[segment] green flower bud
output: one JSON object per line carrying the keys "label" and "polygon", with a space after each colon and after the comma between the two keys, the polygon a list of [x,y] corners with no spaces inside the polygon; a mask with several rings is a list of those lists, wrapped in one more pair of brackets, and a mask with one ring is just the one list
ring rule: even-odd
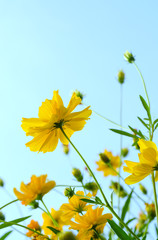
{"label": "green flower bud", "polygon": [[80,91],[76,90],[74,91],[76,94],[76,96],[81,98],[82,101],[84,97],[84,96]]}
{"label": "green flower bud", "polygon": [[4,182],[0,177],[0,187],[3,187],[4,186]]}
{"label": "green flower bud", "polygon": [[128,148],[122,148],[121,150],[121,154],[124,158],[125,157],[127,156],[129,152]]}
{"label": "green flower bud", "polygon": [[64,193],[65,196],[69,198],[70,198],[75,194],[74,189],[73,187],[73,190],[70,186],[69,188],[65,188]]}
{"label": "green flower bud", "polygon": [[65,233],[60,233],[59,238],[59,240],[76,240],[76,239],[75,235],[71,232],[63,232]]}
{"label": "green flower bud", "polygon": [[76,168],[73,168],[72,172],[73,176],[78,180],[76,181],[82,182],[83,178],[83,177],[80,170]]}
{"label": "green flower bud", "polygon": [[94,182],[89,182],[84,185],[85,189],[90,190],[88,191],[92,191],[92,195],[95,196],[97,194],[98,188],[97,184]]}
{"label": "green flower bud", "polygon": [[121,69],[118,73],[118,81],[121,85],[122,84],[124,83],[125,75],[125,74]]}
{"label": "green flower bud", "polygon": [[124,198],[125,197],[127,196],[127,193],[124,189],[118,182],[114,182],[112,181],[110,186],[108,187],[112,189],[113,189],[114,193],[120,197]]}
{"label": "green flower bud", "polygon": [[140,182],[139,187],[142,193],[146,195],[147,194],[147,190]]}
{"label": "green flower bud", "polygon": [[30,205],[32,209],[37,209],[39,207],[39,203],[38,202],[34,200],[35,201],[33,201],[28,205]]}
{"label": "green flower bud", "polygon": [[5,221],[5,217],[3,213],[1,211],[0,213],[0,220]]}
{"label": "green flower bud", "polygon": [[106,154],[102,153],[99,154],[99,155],[102,161],[107,164],[110,163],[110,159],[108,158]]}
{"label": "green flower bud", "polygon": [[124,53],[124,56],[125,60],[129,62],[129,63],[133,63],[135,60],[135,59],[132,53],[131,53],[127,51]]}
{"label": "green flower bud", "polygon": [[69,152],[69,145],[64,145],[63,143],[63,151],[67,156]]}

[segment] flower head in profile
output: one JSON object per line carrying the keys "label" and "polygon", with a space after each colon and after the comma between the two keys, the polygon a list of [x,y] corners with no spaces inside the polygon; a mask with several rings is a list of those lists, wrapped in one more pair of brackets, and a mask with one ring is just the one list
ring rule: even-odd
{"label": "flower head in profile", "polygon": [[65,223],[62,219],[62,212],[61,210],[57,210],[56,212],[56,210],[52,208],[51,211],[51,215],[52,217],[56,222],[58,226],[55,225],[52,220],[48,214],[44,212],[42,215],[43,221],[44,221],[42,227],[43,230],[46,235],[51,235],[52,240],[53,239],[57,239],[57,235],[54,233],[49,229],[46,227],[48,226],[52,227],[59,231],[61,231],[63,226]]}
{"label": "flower head in profile", "polygon": [[112,152],[105,150],[104,153],[99,154],[100,158],[99,161],[96,162],[98,166],[97,170],[99,171],[103,171],[105,177],[110,175],[117,176],[116,169],[119,168],[120,164],[120,157],[118,156],[113,156]]}
{"label": "flower head in profile", "polygon": [[104,208],[97,207],[97,208],[93,210],[92,208],[93,207],[89,208],[85,215],[80,216],[78,213],[75,217],[75,222],[71,221],[70,226],[71,224],[70,229],[78,230],[79,231],[77,237],[77,239],[87,240],[91,240],[91,238],[96,239],[98,239],[98,234],[97,236],[96,232],[99,234],[103,233],[103,231],[108,219],[111,220],[112,218],[112,214],[107,213],[102,215]]}
{"label": "flower head in profile", "polygon": [[42,104],[39,109],[38,118],[23,118],[22,123],[22,128],[26,133],[27,136],[31,136],[34,138],[25,145],[30,148],[31,151],[36,151],[45,153],[54,151],[57,146],[59,138],[62,143],[66,145],[69,143],[61,130],[61,127],[69,139],[72,134],[76,131],[82,130],[85,124],[92,112],[88,107],[81,111],[77,112],[72,112],[81,102],[81,98],[76,96],[76,93],[73,94],[66,109],[61,98],[57,91],[54,91],[52,100],[46,99]]}
{"label": "flower head in profile", "polygon": [[133,184],[139,182],[152,173],[154,172],[152,171],[156,171],[155,180],[156,182],[158,179],[158,152],[157,147],[155,143],[151,141],[148,141],[141,139],[138,142],[138,144],[140,148],[140,152],[138,155],[139,159],[139,163],[126,160],[124,162],[126,163],[127,167],[125,165],[123,168],[124,171],[132,174],[125,179],[125,183],[130,184],[128,185]]}
{"label": "flower head in profile", "polygon": [[[38,222],[33,220],[31,220],[30,224],[27,225],[27,227],[33,230],[41,232],[41,228]],[[29,230],[26,234],[27,237],[31,237],[34,233],[33,231]]]}
{"label": "flower head in profile", "polygon": [[25,206],[29,204],[33,201],[41,198],[52,189],[54,188],[56,184],[55,181],[50,181],[46,182],[47,175],[42,175],[38,177],[34,175],[31,178],[31,182],[27,184],[24,184],[24,182],[21,183],[20,190],[22,192],[20,192],[15,188],[14,187],[14,192],[17,197]]}
{"label": "flower head in profile", "polygon": [[[82,214],[83,212],[88,210],[91,206],[86,204],[88,203],[83,201],[80,199],[87,198],[85,197],[84,196],[84,192],[82,191],[77,191],[76,193],[77,195],[73,195],[69,200],[69,203],[61,204],[63,205],[59,208],[63,211],[62,218],[63,220],[67,221],[69,220],[77,214],[75,213],[80,213]],[[92,195],[89,193],[88,195],[87,193],[87,197],[91,197]],[[81,195],[81,196],[77,196],[80,195]],[[83,198],[82,196],[83,195]]]}

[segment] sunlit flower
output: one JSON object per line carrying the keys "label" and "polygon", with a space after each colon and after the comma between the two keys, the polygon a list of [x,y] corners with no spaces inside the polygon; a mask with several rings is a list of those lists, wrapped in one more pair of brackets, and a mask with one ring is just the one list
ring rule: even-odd
{"label": "sunlit flower", "polygon": [[152,220],[156,217],[155,204],[154,203],[148,204],[149,203],[145,203],[146,206],[145,209],[148,215],[148,217],[151,221]]}
{"label": "sunlit flower", "polygon": [[42,198],[42,196],[49,192],[52,188],[54,188],[56,184],[55,181],[50,181],[46,182],[47,175],[42,175],[38,177],[34,175],[31,178],[31,182],[27,184],[24,184],[24,182],[21,183],[20,190],[22,192],[17,191],[16,187],[15,189],[14,187],[14,192],[17,197],[21,202],[22,200],[22,204],[27,205],[33,201],[34,200],[39,199],[37,198]]}
{"label": "sunlit flower", "polygon": [[158,152],[157,147],[155,143],[151,141],[146,141],[142,139],[141,138],[138,142],[139,148],[140,146],[140,152],[142,152],[138,154],[139,158],[139,163],[126,160],[124,161],[127,165],[127,168],[125,165],[123,168],[124,171],[130,173],[131,173],[131,175],[125,179],[125,183],[130,184],[128,185],[136,183],[142,180],[150,174],[155,170],[156,171],[155,180],[156,182],[158,179]]}
{"label": "sunlit flower", "polygon": [[[103,233],[103,229],[104,229],[106,222],[107,224],[107,219],[112,219],[112,214],[104,214],[102,215],[104,208],[97,207],[96,209],[89,208],[85,215],[80,216],[78,213],[75,217],[75,222],[71,221],[70,224],[70,229],[78,230],[79,231],[77,237],[77,239],[87,240],[91,240],[91,238],[96,239],[98,239],[98,235],[97,237],[96,232],[99,234]],[[78,223],[75,223],[76,222]]]}
{"label": "sunlit flower", "polygon": [[[39,231],[40,233],[41,229],[41,228],[38,222],[33,220],[31,220],[30,224],[27,225],[27,227],[36,231]],[[33,231],[29,230],[26,234],[27,237],[31,237],[34,233]]]}
{"label": "sunlit flower", "polygon": [[50,238],[48,236],[44,235],[40,235],[36,233],[34,233],[34,235],[33,233],[31,237],[32,239],[33,240],[47,240]]}
{"label": "sunlit flower", "polygon": [[[75,193],[78,195],[73,195],[69,200],[69,203],[61,204],[63,205],[59,208],[63,211],[62,219],[66,221],[70,220],[76,213],[80,213],[82,214],[83,212],[88,210],[91,206],[86,204],[88,203],[81,200],[79,200],[87,197],[84,197],[84,192],[82,191],[78,191]],[[86,195],[89,197],[93,196],[89,193],[89,194]],[[79,195],[83,195],[83,197],[79,196],[76,196]]]}
{"label": "sunlit flower", "polygon": [[97,170],[99,171],[103,171],[104,175],[105,176],[114,175],[112,176],[117,176],[116,169],[119,168],[120,164],[120,160],[119,156],[113,156],[112,152],[105,150],[104,153],[99,154],[100,158],[99,161],[95,162],[99,165],[98,166]]}
{"label": "sunlit flower", "polygon": [[136,229],[139,231],[144,227],[144,223],[145,225],[147,220],[148,219],[146,214],[142,212],[139,214],[139,216],[138,221],[136,225]]}
{"label": "sunlit flower", "polygon": [[22,129],[27,133],[25,135],[35,137],[29,142],[25,145],[30,148],[31,151],[36,151],[46,153],[44,152],[49,152],[54,151],[58,143],[59,138],[61,142],[66,145],[69,143],[65,136],[63,134],[60,128],[62,128],[68,137],[70,138],[72,134],[76,131],[82,130],[85,124],[92,112],[88,107],[83,110],[79,112],[72,112],[81,102],[81,98],[76,96],[74,92],[67,107],[68,108],[64,107],[63,102],[57,91],[54,91],[53,97],[52,101],[47,99],[42,104],[39,109],[38,118],[23,118],[22,123]]}
{"label": "sunlit flower", "polygon": [[62,212],[61,210],[57,210],[56,212],[56,210],[52,208],[51,211],[52,218],[55,220],[58,225],[58,226],[55,225],[52,220],[48,214],[44,212],[42,215],[43,221],[44,221],[43,224],[42,228],[45,234],[47,235],[51,235],[52,239],[56,239],[56,234],[54,233],[49,229],[46,227],[49,226],[55,228],[57,230],[61,231],[63,226],[65,223],[62,219]]}

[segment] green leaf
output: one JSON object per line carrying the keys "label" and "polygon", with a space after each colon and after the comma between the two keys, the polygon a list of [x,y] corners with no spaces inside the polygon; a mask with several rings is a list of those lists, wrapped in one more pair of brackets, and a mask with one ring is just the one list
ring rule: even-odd
{"label": "green leaf", "polygon": [[47,226],[48,230],[49,229],[56,234],[60,233],[60,231],[50,226]]}
{"label": "green leaf", "polygon": [[135,138],[139,138],[137,136],[124,131],[116,129],[109,129],[112,131],[116,133],[130,137]]}
{"label": "green leaf", "polygon": [[153,125],[153,126],[158,122],[158,118],[154,120]]}
{"label": "green leaf", "polygon": [[149,130],[150,129],[148,125],[139,117],[137,117],[142,124]]}
{"label": "green leaf", "polygon": [[158,123],[157,123],[154,129],[154,131],[157,129],[158,125]]}
{"label": "green leaf", "polygon": [[131,238],[127,235],[125,231],[120,228],[113,220],[107,220],[114,232],[116,233],[120,240],[131,240]]}
{"label": "green leaf", "polygon": [[95,198],[96,202],[97,203],[101,205],[104,205],[100,198],[96,196]]}
{"label": "green leaf", "polygon": [[132,131],[136,134],[134,135],[137,135],[144,139],[145,139],[145,137],[139,129],[139,131],[135,129],[130,126],[128,126],[131,130]]}
{"label": "green leaf", "polygon": [[16,225],[16,224],[25,220],[31,217],[32,216],[28,216],[26,217],[20,218],[7,222],[0,224],[0,229],[1,229],[5,228],[9,226]]}
{"label": "green leaf", "polygon": [[131,222],[136,219],[135,217],[131,219],[130,219],[126,222],[126,226],[127,225]]}
{"label": "green leaf", "polygon": [[128,212],[130,201],[132,196],[133,190],[132,190],[127,199],[122,210],[121,218],[123,222],[124,220],[127,212]]}
{"label": "green leaf", "polygon": [[147,113],[149,120],[151,120],[150,109],[144,98],[140,95],[141,96],[139,96],[143,106]]}
{"label": "green leaf", "polygon": [[82,198],[84,199],[79,199],[81,200],[88,203],[97,203],[93,200],[88,199]]}
{"label": "green leaf", "polygon": [[0,240],[2,240],[7,239],[5,238],[13,232],[11,231],[10,231],[6,233],[1,237],[0,236]]}

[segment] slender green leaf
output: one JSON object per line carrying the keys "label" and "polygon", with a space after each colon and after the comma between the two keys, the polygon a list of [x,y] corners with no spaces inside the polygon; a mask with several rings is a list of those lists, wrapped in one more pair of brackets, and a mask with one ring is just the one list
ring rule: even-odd
{"label": "slender green leaf", "polygon": [[131,240],[131,238],[127,235],[125,231],[120,228],[113,220],[107,220],[114,232],[116,233],[120,240]]}
{"label": "slender green leaf", "polygon": [[0,240],[2,240],[6,239],[6,237],[10,235],[12,232],[13,231],[10,231],[6,233],[1,237],[0,236]]}
{"label": "slender green leaf", "polygon": [[96,201],[88,199],[82,198],[84,199],[79,199],[81,200],[88,203],[96,203]]}
{"label": "slender green leaf", "polygon": [[100,198],[96,196],[95,198],[96,202],[97,203],[103,205],[103,203]]}
{"label": "slender green leaf", "polygon": [[139,96],[143,106],[146,111],[149,118],[149,120],[151,120],[150,109],[144,98],[140,95],[141,96]]}
{"label": "slender green leaf", "polygon": [[153,125],[154,126],[157,122],[158,124],[158,118],[154,120]]}
{"label": "slender green leaf", "polygon": [[127,225],[131,222],[136,219],[135,217],[131,219],[129,219],[126,223]]}
{"label": "slender green leaf", "polygon": [[154,131],[157,129],[158,125],[158,123],[157,123],[154,129]]}
{"label": "slender green leaf", "polygon": [[132,131],[136,134],[134,135],[137,135],[144,139],[145,139],[145,137],[139,129],[139,131],[135,129],[130,126],[128,126],[131,130]]}
{"label": "slender green leaf", "polygon": [[127,199],[122,210],[121,219],[124,221],[127,211],[128,212],[130,201],[132,196],[133,190],[132,190]]}
{"label": "slender green leaf", "polygon": [[56,234],[60,233],[60,231],[50,226],[47,226],[48,230],[49,229]]}
{"label": "slender green leaf", "polygon": [[139,117],[137,117],[142,124],[149,130],[150,129],[148,125]]}
{"label": "slender green leaf", "polygon": [[31,217],[32,216],[28,216],[26,217],[20,218],[7,222],[3,222],[5,223],[0,224],[0,229],[5,228],[9,226],[11,226],[23,221]]}
{"label": "slender green leaf", "polygon": [[116,129],[109,129],[112,131],[116,133],[130,137],[135,138],[139,138],[137,136],[124,131]]}

